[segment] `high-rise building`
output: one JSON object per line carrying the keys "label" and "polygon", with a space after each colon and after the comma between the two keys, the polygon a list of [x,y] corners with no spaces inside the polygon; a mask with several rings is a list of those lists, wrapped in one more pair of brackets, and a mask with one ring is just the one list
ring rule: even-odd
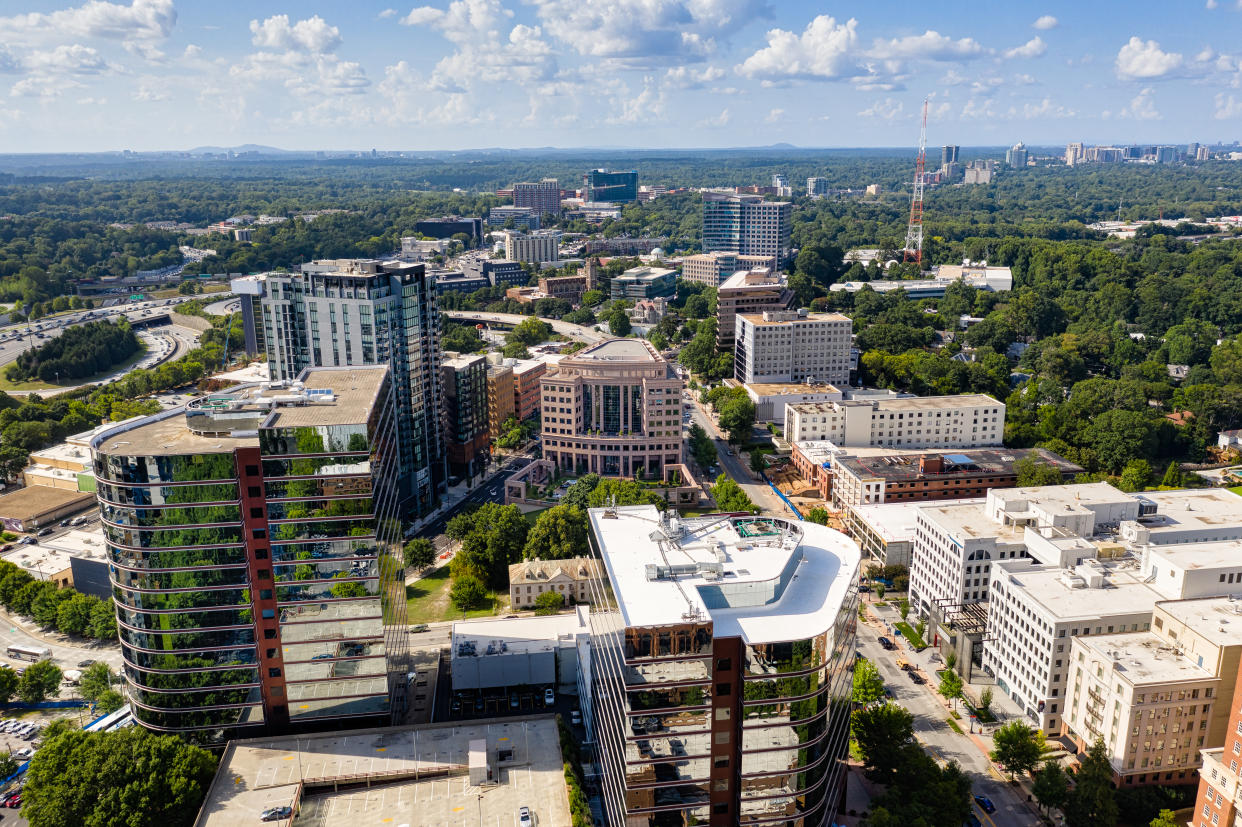
{"label": "high-rise building", "polygon": [[717,251],[731,252],[737,254],[771,256],[776,258],[778,266],[784,266],[791,254],[790,241],[792,204],[788,202],[770,202],[757,195],[735,195],[705,192],[703,196],[703,248],[706,253]]}
{"label": "high-rise building", "polygon": [[1242,811],[1242,773],[1238,767],[1242,750],[1242,696],[1237,689],[1242,686],[1242,661],[1238,666],[1239,672],[1234,678],[1234,693],[1232,699],[1221,699],[1221,704],[1227,704],[1229,716],[1223,745],[1202,749],[1197,797],[1191,813],[1193,827],[1230,827],[1237,823],[1237,814]]}
{"label": "high-rise building", "polygon": [[1019,142],[1006,152],[1006,164],[1012,168],[1022,169],[1026,167],[1028,160],[1028,151],[1023,142]]}
{"label": "high-rise building", "polygon": [[291,382],[307,367],[334,367],[383,364],[391,366],[398,432],[401,496],[421,515],[433,509],[446,477],[441,421],[442,397],[439,365],[441,357],[435,283],[422,264],[364,259],[340,259],[309,262],[297,273],[269,273],[257,278],[233,280],[233,289],[251,309],[242,316],[253,321],[265,344],[271,379]]}
{"label": "high-rise building", "polygon": [[830,179],[823,177],[808,177],[806,180],[806,188],[808,196],[816,197],[825,195],[831,189]]}
{"label": "high-rise building", "polygon": [[714,287],[718,287],[739,270],[777,269],[776,256],[750,255],[740,255],[731,252],[717,251],[687,256],[682,261],[682,278],[687,281]]}
{"label": "high-rise building", "polygon": [[505,232],[505,258],[514,261],[541,264],[545,262],[556,262],[559,257],[560,232],[555,230],[536,230],[527,234],[516,232]]}
{"label": "high-rise building", "polygon": [[488,226],[494,228],[501,228],[510,227],[527,231],[540,230],[541,222],[541,214],[529,207],[507,206],[496,206],[489,210],[487,221]]}
{"label": "high-rise building", "polygon": [[598,743],[606,818],[609,827],[643,824],[697,824],[724,827],[741,824],[827,825],[841,798],[847,747],[860,554],[858,546],[839,532],[819,525],[776,518],[685,518],[644,505],[590,509],[591,539],[607,575],[592,583],[590,688],[580,696],[590,737]]}
{"label": "high-rise building", "polygon": [[493,442],[504,435],[503,426],[505,421],[516,414],[515,381],[513,367],[502,362],[490,363],[490,354],[487,372],[487,396],[489,433]]}
{"label": "high-rise building", "polygon": [[560,470],[662,480],[665,466],[682,462],[681,416],[683,381],[650,343],[640,339],[610,339],[563,358],[541,378],[543,456]]}
{"label": "high-rise building", "polygon": [[785,405],[782,434],[789,442],[828,441],[839,447],[885,447],[897,450],[975,448],[1003,445],[1006,404],[986,394],[969,394],[938,396],[873,397],[869,394],[859,394],[856,398],[831,400]]}
{"label": "high-rise building", "polygon": [[941,167],[959,162],[959,153],[960,147],[956,145],[946,145],[942,147],[942,158]]}
{"label": "high-rise building", "polygon": [[442,384],[444,391],[444,428],[447,459],[450,473],[467,477],[476,476],[485,468],[489,459],[489,414],[486,358],[480,354],[466,354],[447,359],[441,364]]}
{"label": "high-rise building", "polygon": [[446,217],[424,219],[416,222],[414,229],[416,233],[435,239],[447,239],[457,234],[464,234],[470,236],[472,245],[482,239],[482,218]]}
{"label": "high-rise building", "polygon": [[560,189],[558,180],[554,178],[545,178],[538,182],[521,182],[513,184],[513,203],[515,207],[525,207],[530,209],[536,214],[541,216],[546,214],[559,215],[561,211]]}
{"label": "high-rise building", "polygon": [[583,177],[583,200],[587,203],[627,203],[636,201],[638,197],[637,171],[611,171],[607,169],[595,169],[585,173]]}
{"label": "high-rise building", "polygon": [[726,352],[733,352],[736,320],[738,314],[761,314],[765,311],[778,311],[790,309],[796,300],[793,292],[788,288],[786,276],[765,268],[749,271],[742,270],[735,273],[720,285],[717,292],[717,349]]}
{"label": "high-rise building", "polygon": [[185,407],[126,421],[99,431],[92,440],[100,510],[110,563],[125,676],[136,719],[149,729],[187,733],[216,742],[250,731],[314,728],[342,718],[396,723],[404,714],[408,642],[397,489],[399,440],[390,367],[307,368],[293,381],[239,387],[194,400]]}
{"label": "high-rise building", "polygon": [[810,313],[802,311],[766,311],[760,314],[738,314],[735,318],[735,378],[742,383],[800,382],[810,380],[844,386],[849,382],[852,323],[849,317],[835,313]]}

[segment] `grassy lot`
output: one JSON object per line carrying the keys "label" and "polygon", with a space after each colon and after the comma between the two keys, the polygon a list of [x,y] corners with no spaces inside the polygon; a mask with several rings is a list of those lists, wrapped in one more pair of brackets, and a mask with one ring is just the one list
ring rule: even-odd
{"label": "grassy lot", "polygon": [[905,622],[897,622],[894,625],[910,643],[910,645],[916,649],[923,649],[926,645],[923,639],[914,628]]}
{"label": "grassy lot", "polygon": [[1242,497],[1242,486],[1236,486],[1226,489]]}
{"label": "grassy lot", "polygon": [[9,381],[0,370],[0,390],[7,391],[56,391],[96,383],[121,371],[130,369],[148,355],[146,347],[142,345],[139,351],[127,361],[96,375],[79,379],[68,379],[59,384],[45,383],[40,380],[17,382]]}
{"label": "grassy lot", "polygon": [[507,594],[492,592],[488,605],[483,608],[462,612],[453,606],[449,598],[449,591],[451,584],[448,565],[434,570],[415,583],[406,587],[408,622],[413,624],[499,615],[507,606]]}

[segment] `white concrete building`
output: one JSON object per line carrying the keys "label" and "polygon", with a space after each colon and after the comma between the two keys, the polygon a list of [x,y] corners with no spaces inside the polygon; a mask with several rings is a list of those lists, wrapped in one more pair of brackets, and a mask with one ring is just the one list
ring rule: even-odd
{"label": "white concrete building", "polygon": [[786,405],[784,415],[784,438],[792,442],[826,440],[843,447],[882,446],[898,450],[915,449],[977,448],[1003,445],[1006,407],[1004,403],[984,394],[924,397],[865,397],[855,394],[850,399]]}
{"label": "white concrete building", "polygon": [[846,386],[849,381],[852,322],[848,317],[835,313],[809,313],[805,310],[794,311],[766,311],[761,314],[738,314],[735,318],[735,378],[742,383],[763,383],[812,381]]}
{"label": "white concrete building", "polygon": [[539,264],[558,261],[561,233],[556,230],[536,230],[527,234],[509,231],[504,234],[505,258],[509,260]]}
{"label": "white concrete building", "polygon": [[764,269],[775,272],[777,265],[776,255],[760,255],[740,254],[724,250],[687,256],[682,259],[682,280],[714,287],[719,287],[737,272]]}
{"label": "white concrete building", "polygon": [[[910,566],[919,509],[929,503],[909,502],[853,505],[844,510],[844,521],[846,532],[858,542],[864,557],[864,570],[869,564]],[[984,499],[960,499],[936,502],[937,505],[975,505],[984,503]]]}

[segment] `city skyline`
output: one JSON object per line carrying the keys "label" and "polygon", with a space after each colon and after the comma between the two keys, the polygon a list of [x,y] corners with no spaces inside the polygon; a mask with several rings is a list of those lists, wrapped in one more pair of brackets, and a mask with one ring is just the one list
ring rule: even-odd
{"label": "city skyline", "polygon": [[444,150],[495,147],[747,147],[786,143],[801,147],[899,147],[914,143],[921,100],[930,96],[929,142],[984,146],[1015,144],[1232,142],[1242,121],[1242,58],[1218,32],[1241,19],[1236,3],[1207,0],[1168,20],[1154,3],[1103,3],[1081,8],[1060,1],[1027,7],[835,8],[760,0],[669,0],[574,4],[559,0],[455,0],[411,7],[372,2],[352,15],[328,2],[191,5],[181,0],[28,0],[0,19],[0,135],[10,152],[183,150],[205,145],[265,144],[295,150]]}

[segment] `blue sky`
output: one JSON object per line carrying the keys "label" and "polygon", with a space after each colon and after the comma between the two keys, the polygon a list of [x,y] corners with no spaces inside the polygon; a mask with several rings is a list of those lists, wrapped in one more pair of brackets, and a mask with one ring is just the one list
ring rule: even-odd
{"label": "blue sky", "polygon": [[295,149],[445,149],[552,146],[709,147],[789,143],[801,146],[905,146],[916,142],[921,100],[930,94],[929,143],[972,145],[1232,141],[1242,132],[1242,0],[1048,2],[822,3],[780,0],[437,0],[428,3],[193,0],[8,0],[0,5],[0,146],[5,151],[149,150],[260,143]]}

